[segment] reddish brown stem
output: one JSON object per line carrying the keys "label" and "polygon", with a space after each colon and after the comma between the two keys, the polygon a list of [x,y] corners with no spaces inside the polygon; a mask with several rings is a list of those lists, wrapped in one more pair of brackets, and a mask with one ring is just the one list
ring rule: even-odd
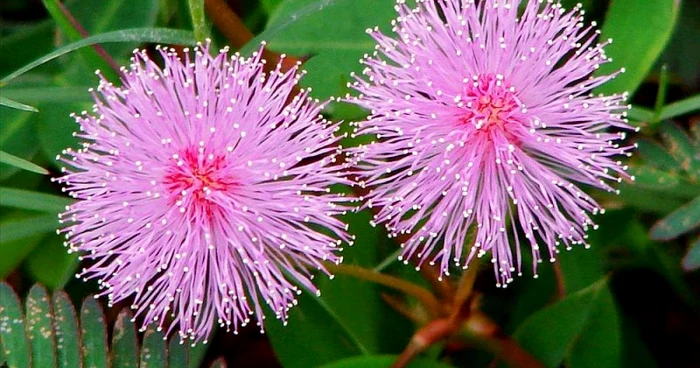
{"label": "reddish brown stem", "polygon": [[554,270],[557,287],[557,293],[558,299],[563,299],[566,295],[566,290],[565,281],[561,267],[560,263],[556,261],[553,265],[553,270]]}
{"label": "reddish brown stem", "polygon": [[385,293],[381,293],[382,299],[393,309],[397,312],[417,325],[421,325],[426,323],[428,316],[424,313],[417,313],[408,306],[401,298],[391,295]]}
{"label": "reddish brown stem", "polygon": [[463,326],[465,333],[473,340],[475,340],[487,350],[494,354],[496,358],[505,362],[511,367],[522,368],[544,368],[544,365],[521,347],[516,341],[505,335],[500,329],[492,320],[482,313],[477,311],[472,311],[470,317]]}
{"label": "reddish brown stem", "polygon": [[469,315],[472,309],[476,309],[477,305],[475,295],[473,292],[473,288],[477,273],[479,264],[476,261],[475,264],[463,273],[453,297],[450,318],[455,325],[460,325]]}
{"label": "reddish brown stem", "polygon": [[515,341],[507,337],[504,337],[487,341],[487,345],[492,346],[489,350],[511,367],[518,368],[544,368],[544,365],[526,351]]}
{"label": "reddish brown stem", "polygon": [[213,22],[222,33],[229,41],[234,48],[240,48],[248,42],[253,39],[254,36],[232,9],[228,5],[224,0],[205,0],[205,10]]}
{"label": "reddish brown stem", "polygon": [[[228,40],[230,44],[233,48],[238,49],[242,47],[253,39],[254,35],[246,26],[240,18],[228,5],[225,0],[205,0],[205,10],[214,24]],[[281,59],[279,54],[273,52],[266,49],[263,50],[263,58],[269,62],[265,68],[269,70],[273,68],[281,60],[282,64],[282,70],[287,70],[295,65],[300,59],[289,56]]]}
{"label": "reddish brown stem", "polygon": [[[419,269],[419,271],[425,280],[429,283],[433,289],[441,299],[447,299],[451,298],[455,291],[455,287],[446,279],[439,280],[440,274],[435,266],[423,265]],[[352,190],[357,197],[362,198],[368,195],[370,191],[366,188],[360,187],[359,185],[354,185]],[[410,235],[406,234],[400,234],[395,237],[395,242],[399,244],[405,243],[410,239]],[[375,215],[381,211],[381,207],[375,206],[371,208],[373,214]],[[415,265],[418,266],[417,260],[413,257],[410,261]]]}
{"label": "reddish brown stem", "polygon": [[[57,5],[61,12],[75,29],[81,36],[81,37],[86,38],[90,36],[86,29],[79,22],[70,12],[64,5],[61,1],[56,1],[56,5]],[[117,62],[110,56],[102,46],[98,44],[95,44],[91,46],[99,56],[103,58],[108,65],[117,73],[119,73],[119,66]]]}
{"label": "reddish brown stem", "polygon": [[435,298],[429,290],[400,278],[389,275],[379,273],[354,265],[350,265],[327,263],[326,267],[330,272],[335,273],[343,274],[369,281],[392,288],[414,297],[426,308],[433,317],[440,315],[441,311],[441,306],[439,300]]}
{"label": "reddish brown stem", "polygon": [[444,318],[429,322],[417,331],[406,348],[397,359],[392,366],[392,368],[400,368],[404,367],[416,356],[434,344],[445,339],[451,335],[456,331],[454,323],[449,318]]}

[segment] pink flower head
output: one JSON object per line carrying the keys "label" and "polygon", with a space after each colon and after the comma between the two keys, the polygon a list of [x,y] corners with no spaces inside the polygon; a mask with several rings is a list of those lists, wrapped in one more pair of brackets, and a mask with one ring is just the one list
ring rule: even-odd
{"label": "pink flower head", "polygon": [[607,128],[628,129],[623,108],[624,95],[596,96],[589,92],[617,75],[591,77],[600,64],[610,61],[603,52],[605,44],[594,44],[593,26],[584,26],[580,7],[568,12],[552,1],[521,1],[418,0],[415,10],[401,0],[395,5],[399,15],[393,24],[394,37],[367,30],[378,43],[375,52],[362,60],[364,77],[351,84],[360,94],[358,98],[347,97],[372,112],[367,120],[357,124],[356,135],[369,135],[376,140],[353,150],[363,175],[358,184],[372,189],[366,197],[368,207],[379,207],[375,222],[384,223],[391,236],[408,236],[401,259],[417,257],[419,265],[428,260],[430,264],[439,263],[442,274],[448,274],[451,263],[466,269],[469,262],[490,252],[499,287],[512,281],[514,271],[521,274],[521,243],[530,244],[535,276],[537,263],[547,256],[553,261],[561,246],[586,245],[586,230],[594,225],[589,216],[603,210],[573,182],[612,191],[606,180],[619,181],[626,173],[615,155],[628,155],[629,148],[618,145],[625,134],[606,132]]}
{"label": "pink flower head", "polygon": [[306,90],[296,95],[295,88],[302,74],[297,66],[282,72],[280,63],[269,73],[264,72],[261,51],[246,59],[237,54],[229,57],[226,49],[211,57],[208,46],[195,48],[194,61],[187,54],[182,61],[173,49],[159,49],[165,65],[162,69],[142,51],[135,52],[130,69],[123,68],[123,87],[116,87],[103,78],[94,94],[94,113],[75,117],[80,126],[81,150],[65,150],[66,175],[58,179],[78,201],[62,215],[69,250],[85,254],[82,258],[93,262],[77,276],[87,279],[96,278],[112,304],[134,295],[133,306],[144,319],[144,326],[154,322],[161,328],[171,317],[182,339],[207,339],[214,321],[235,331],[253,318],[263,330],[263,300],[283,322],[301,290],[294,282],[316,293],[309,267],[324,271],[323,260],[338,263],[341,241],[352,243],[345,224],[335,217],[347,211],[349,198],[330,192],[329,186],[344,182],[341,165],[335,162],[340,149],[335,133],[339,128],[320,117],[322,105],[308,97]]}

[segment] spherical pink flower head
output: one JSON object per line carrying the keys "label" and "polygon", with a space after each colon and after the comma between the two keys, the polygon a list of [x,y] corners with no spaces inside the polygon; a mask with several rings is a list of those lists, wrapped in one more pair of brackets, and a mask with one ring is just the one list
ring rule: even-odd
{"label": "spherical pink flower head", "polygon": [[372,112],[367,120],[357,124],[356,135],[369,135],[375,140],[354,150],[363,177],[359,183],[372,189],[366,197],[368,207],[380,207],[374,221],[386,224],[390,236],[409,235],[402,258],[418,257],[418,264],[439,262],[443,274],[448,274],[451,263],[466,269],[472,259],[490,253],[499,287],[512,281],[513,272],[521,273],[521,242],[531,245],[534,272],[544,256],[554,260],[560,246],[586,245],[586,230],[593,225],[589,215],[602,211],[597,203],[573,182],[613,191],[605,180],[620,180],[625,170],[613,156],[627,154],[629,148],[618,145],[624,134],[607,132],[608,128],[628,129],[621,105],[625,96],[595,96],[589,92],[615,76],[590,76],[606,60],[602,44],[594,44],[593,26],[584,26],[580,8],[567,12],[557,3],[538,1],[485,1],[451,0],[420,1],[414,10],[400,0],[396,6],[399,16],[392,24],[396,37],[384,35],[376,29],[368,31],[378,43],[375,53],[364,58],[364,76],[351,85],[361,94],[357,99],[349,98]]}
{"label": "spherical pink flower head", "polygon": [[161,328],[172,317],[171,329],[178,329],[182,338],[198,340],[209,335],[214,321],[235,331],[253,319],[263,328],[263,300],[283,322],[301,290],[295,283],[317,293],[309,268],[324,271],[323,261],[340,262],[341,241],[351,242],[344,223],[335,217],[347,210],[349,198],[330,192],[329,186],[345,182],[342,165],[335,163],[339,151],[337,127],[321,117],[322,104],[307,97],[307,91],[294,92],[300,77],[297,66],[283,72],[279,63],[273,71],[265,74],[260,51],[248,59],[235,54],[229,58],[226,49],[211,57],[208,46],[195,48],[194,60],[178,57],[174,49],[159,49],[165,65],[162,69],[142,51],[136,51],[130,69],[123,69],[123,87],[117,87],[103,79],[94,93],[94,112],[77,117],[83,142],[81,150],[66,150],[63,160],[71,167],[59,180],[77,201],[62,216],[68,246],[93,262],[77,276],[97,279],[112,304],[134,295],[133,307],[144,319],[144,326],[154,322]]}

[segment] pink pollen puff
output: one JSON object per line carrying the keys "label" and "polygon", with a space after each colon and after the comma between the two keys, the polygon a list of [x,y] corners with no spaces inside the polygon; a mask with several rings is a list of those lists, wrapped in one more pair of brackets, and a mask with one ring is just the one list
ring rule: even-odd
{"label": "pink pollen puff", "polygon": [[617,75],[591,76],[600,64],[608,62],[601,44],[594,44],[597,32],[584,24],[580,7],[567,12],[558,3],[549,1],[520,1],[418,0],[415,8],[400,0],[395,7],[399,16],[392,22],[394,35],[384,35],[376,28],[367,32],[378,42],[374,53],[361,60],[365,71],[350,85],[360,96],[345,98],[371,111],[366,121],[356,123],[355,136],[373,136],[373,142],[351,149],[360,177],[357,185],[368,186],[367,205],[378,209],[373,222],[385,224],[390,236],[409,235],[401,259],[416,258],[418,263],[440,264],[441,275],[449,275],[451,269],[466,269],[474,257],[490,254],[498,287],[512,282],[514,273],[521,274],[521,244],[530,246],[534,274],[543,257],[554,261],[560,247],[586,246],[586,230],[594,225],[589,215],[603,211],[597,203],[574,183],[614,191],[608,183],[627,176],[616,156],[629,156],[630,147],[619,146],[629,126],[623,112],[625,95],[592,95],[591,90]]}
{"label": "pink pollen puff", "polygon": [[158,66],[145,52],[136,50],[119,88],[103,78],[94,93],[94,113],[77,116],[82,144],[79,150],[66,149],[61,160],[68,165],[65,176],[58,179],[77,201],[61,216],[68,247],[89,262],[78,277],[97,280],[111,304],[133,297],[133,307],[145,326],[152,323],[177,331],[182,339],[206,340],[215,322],[235,332],[253,320],[263,329],[263,302],[284,322],[302,288],[318,294],[311,272],[317,270],[327,274],[323,261],[339,263],[342,242],[353,243],[344,223],[337,218],[351,207],[351,198],[329,192],[330,185],[347,184],[344,160],[335,160],[340,153],[338,125],[328,122],[320,114],[323,105],[294,90],[302,74],[296,66],[283,72],[280,62],[271,72],[265,72],[260,50],[247,59],[235,54],[229,57],[227,48],[212,57],[208,44],[195,48],[193,61],[187,49],[183,61],[173,49],[159,48],[165,67]]}

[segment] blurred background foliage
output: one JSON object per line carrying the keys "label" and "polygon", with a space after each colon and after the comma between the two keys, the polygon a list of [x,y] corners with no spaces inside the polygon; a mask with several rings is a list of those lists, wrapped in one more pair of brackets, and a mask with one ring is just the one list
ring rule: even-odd
{"label": "blurred background foliage", "polygon": [[[0,359],[23,366],[34,355],[34,367],[81,360],[98,366],[133,366],[138,362],[164,367],[170,355],[170,366],[200,366],[371,367],[387,366],[407,345],[425,313],[421,305],[379,285],[341,274],[333,280],[319,279],[322,298],[301,295],[300,305],[292,310],[287,328],[271,320],[264,336],[254,326],[235,336],[219,330],[207,344],[191,348],[163,340],[161,331],[136,332],[124,304],[102,311],[101,300],[84,297],[96,292],[95,282],[85,283],[72,277],[79,265],[76,255],[67,254],[58,235],[56,216],[70,201],[50,179],[61,174],[55,155],[76,142],[71,133],[77,128],[69,113],[91,109],[91,98],[86,89],[97,84],[96,68],[116,82],[117,76],[95,48],[85,47],[68,53],[71,44],[89,35],[106,42],[102,49],[119,65],[126,65],[134,47],[153,47],[153,43],[193,44],[195,33],[210,33],[217,47],[229,44],[233,30],[212,22],[213,14],[193,23],[189,7],[202,2],[181,0],[131,0],[109,1],[81,0],[6,0],[0,3],[0,77],[0,270],[0,345]],[[475,287],[481,310],[546,367],[693,367],[700,363],[700,272],[700,88],[700,0],[583,0],[587,18],[602,24],[602,37],[615,39],[606,50],[614,62],[601,68],[602,73],[625,67],[627,71],[597,92],[630,92],[630,122],[641,129],[627,138],[640,146],[628,164],[637,181],[621,183],[619,196],[593,193],[608,210],[597,218],[600,228],[590,234],[591,250],[576,249],[561,255],[558,265],[542,264],[539,278],[521,277],[506,289],[496,289],[490,270],[477,275]],[[394,14],[392,0],[209,0],[234,11],[255,38],[242,51],[251,51],[260,40],[266,40],[271,50],[301,59],[309,73],[302,81],[319,98],[346,95],[350,71],[360,72],[359,58],[374,47],[364,29],[377,26],[386,31]],[[346,263],[377,270],[435,289],[410,267],[394,261],[396,246],[380,229],[369,226],[370,213],[347,215],[357,245],[344,251]],[[497,366],[499,361],[475,340],[460,344],[436,344],[413,363],[414,367]],[[354,107],[335,103],[326,112],[331,118],[344,121],[361,119],[365,113]],[[13,72],[61,47],[65,53],[16,77]],[[1,323],[18,320],[18,328],[7,330]],[[85,30],[75,29],[71,15]],[[563,0],[566,8],[576,2]]]}

